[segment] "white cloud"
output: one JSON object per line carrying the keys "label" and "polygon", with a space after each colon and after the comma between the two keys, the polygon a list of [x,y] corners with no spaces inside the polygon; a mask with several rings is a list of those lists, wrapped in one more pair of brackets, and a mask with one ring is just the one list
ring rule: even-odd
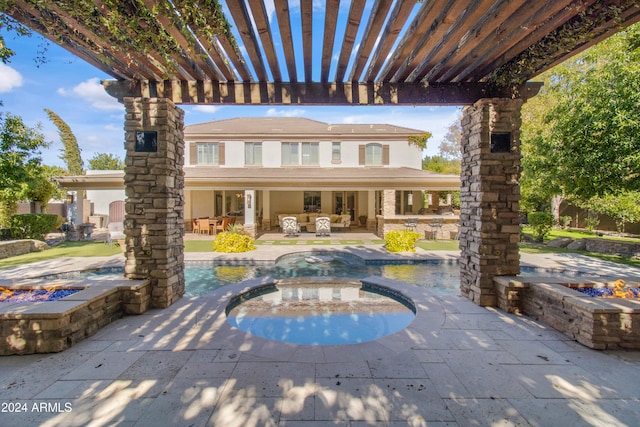
{"label": "white cloud", "polygon": [[90,103],[93,108],[105,111],[124,110],[124,106],[121,104],[114,98],[108,95],[98,78],[92,78],[80,83],[74,87],[70,91],[64,88],[59,88],[56,92],[62,96],[72,96],[84,99]]}
{"label": "white cloud", "polygon": [[0,93],[9,92],[15,88],[22,86],[23,82],[22,75],[16,70],[3,63],[0,62]]}
{"label": "white cloud", "polygon": [[220,107],[219,106],[209,105],[198,105],[194,107],[195,112],[196,111],[206,113],[214,113],[220,109]]}
{"label": "white cloud", "polygon": [[301,109],[284,109],[278,110],[274,108],[269,108],[266,113],[266,116],[271,117],[301,117],[305,115],[305,110]]}

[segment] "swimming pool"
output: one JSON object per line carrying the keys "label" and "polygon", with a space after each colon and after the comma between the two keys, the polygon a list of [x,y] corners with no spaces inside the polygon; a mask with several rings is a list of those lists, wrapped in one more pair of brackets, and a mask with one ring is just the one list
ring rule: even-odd
{"label": "swimming pool", "polygon": [[[285,279],[301,277],[332,277],[354,279],[360,279],[371,276],[379,276],[430,289],[434,293],[442,295],[455,295],[459,294],[460,278],[459,264],[455,261],[431,260],[383,260],[365,261],[352,253],[333,251],[316,251],[312,252],[298,252],[282,256],[274,262],[262,262],[250,260],[236,261],[185,261],[185,297],[196,297],[206,295],[224,286],[255,278],[268,276],[277,279]],[[110,267],[92,271],[79,271],[45,276],[40,278],[81,278],[89,280],[122,279],[122,267]],[[551,275],[555,277],[581,277],[584,273],[527,267],[521,267],[521,276],[540,275]]]}
{"label": "swimming pool", "polygon": [[271,277],[275,279],[287,279],[305,277],[330,277],[354,279],[360,279],[370,276],[380,276],[431,289],[436,293],[448,295],[458,294],[459,290],[459,267],[456,262],[403,260],[385,261],[366,261],[352,254],[336,252],[301,252],[282,256],[274,263],[230,263],[222,264],[210,261],[204,262],[187,262],[185,270],[186,291],[185,296],[200,296],[205,295],[223,286],[258,277]]}

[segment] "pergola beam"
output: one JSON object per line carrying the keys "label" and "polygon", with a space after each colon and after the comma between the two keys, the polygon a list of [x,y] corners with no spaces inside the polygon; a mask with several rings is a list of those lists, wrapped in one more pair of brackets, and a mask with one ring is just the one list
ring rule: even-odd
{"label": "pergola beam", "polygon": [[172,81],[156,82],[144,81],[133,84],[127,81],[104,81],[103,84],[108,93],[122,102],[127,97],[140,97],[145,98],[166,97],[176,104],[283,105],[402,105],[410,106],[423,105],[469,105],[482,98],[528,98],[535,95],[541,87],[541,83],[528,83],[516,88],[497,88],[488,84],[479,83],[447,85],[427,85],[411,83],[288,83],[246,82],[242,83],[226,82],[186,82]]}

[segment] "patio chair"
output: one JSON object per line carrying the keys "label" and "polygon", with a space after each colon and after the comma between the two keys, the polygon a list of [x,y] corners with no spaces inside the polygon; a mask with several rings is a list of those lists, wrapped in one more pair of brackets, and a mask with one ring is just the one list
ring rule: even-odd
{"label": "patio chair", "polygon": [[321,235],[330,236],[331,226],[330,218],[328,217],[317,217],[315,220],[315,226],[316,236],[323,236]]}
{"label": "patio chair", "polygon": [[404,225],[407,230],[415,231],[418,225],[418,218],[416,217],[409,217],[411,218],[407,218],[406,223],[405,221]]}
{"label": "patio chair", "polygon": [[439,232],[442,228],[444,222],[443,218],[433,218],[431,223],[429,224],[432,240],[436,240],[437,238],[438,230]]}
{"label": "patio chair", "polygon": [[234,218],[232,217],[223,217],[222,221],[218,221],[218,223],[214,228],[214,234],[217,234],[218,231],[223,232],[221,231],[226,231],[229,225],[231,225]]}
{"label": "patio chair", "polygon": [[108,243],[111,247],[113,244],[113,242],[122,239],[126,237],[124,233],[123,222],[110,222],[107,227],[108,229],[107,239],[106,239],[105,243]]}
{"label": "patio chair", "polygon": [[285,236],[298,236],[300,232],[300,227],[297,221],[297,217],[284,217],[282,220],[282,231]]}

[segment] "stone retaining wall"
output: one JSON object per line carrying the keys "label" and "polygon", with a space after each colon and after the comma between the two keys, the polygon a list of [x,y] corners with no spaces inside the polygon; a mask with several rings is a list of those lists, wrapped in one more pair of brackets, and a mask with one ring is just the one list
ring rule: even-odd
{"label": "stone retaining wall", "polygon": [[524,314],[542,322],[565,334],[565,335],[590,348],[602,350],[609,349],[623,349],[640,350],[640,301],[619,298],[607,299],[594,298],[574,290],[561,283],[547,283],[523,278],[505,276],[494,279],[498,296],[498,306],[507,312]]}
{"label": "stone retaining wall", "polygon": [[[108,324],[128,314],[141,314],[147,310],[150,303],[151,289],[149,280],[133,282],[123,279],[94,285],[58,301],[44,302],[4,303],[0,306],[0,331],[3,338],[0,342],[0,355],[25,354],[59,352],[89,337]],[[75,288],[70,283],[66,288]],[[11,288],[21,289],[20,285]]]}
{"label": "stone retaining wall", "polygon": [[0,241],[0,259],[26,254],[32,252],[38,252],[43,250],[47,248],[47,243],[37,240],[29,239],[22,240]]}
{"label": "stone retaining wall", "polygon": [[599,238],[589,238],[583,239],[586,243],[586,251],[608,254],[616,254],[625,257],[631,257],[640,258],[640,243],[619,241]]}

